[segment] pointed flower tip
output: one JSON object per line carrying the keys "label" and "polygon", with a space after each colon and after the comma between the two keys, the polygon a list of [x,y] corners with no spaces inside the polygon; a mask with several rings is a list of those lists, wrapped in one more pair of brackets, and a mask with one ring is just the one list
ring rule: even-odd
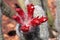
{"label": "pointed flower tip", "polygon": [[41,17],[39,20],[41,23],[45,22],[49,19],[46,17]]}

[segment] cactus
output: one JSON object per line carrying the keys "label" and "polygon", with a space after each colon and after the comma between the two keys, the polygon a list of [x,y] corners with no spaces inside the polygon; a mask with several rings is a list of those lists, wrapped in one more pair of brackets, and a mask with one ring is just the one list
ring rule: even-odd
{"label": "cactus", "polygon": [[[33,3],[36,6],[36,9],[34,13],[36,13],[34,14],[34,17],[36,17],[39,16],[40,18],[41,16],[46,16],[46,14],[45,11],[43,10],[42,6],[41,7],[39,5],[41,5],[41,1],[40,0],[35,0],[33,1],[33,0],[30,0],[32,4]],[[40,33],[39,34],[40,34],[40,37],[42,40],[48,40],[49,37],[48,26],[47,22],[46,22],[40,25],[39,29],[40,28]],[[37,3],[36,3],[37,2]],[[37,5],[37,6],[36,5]],[[40,12],[41,11],[41,12]]]}
{"label": "cactus", "polygon": [[60,8],[59,10],[60,6],[60,0],[57,0],[56,3],[56,7],[57,5],[56,10],[57,8],[56,13],[56,17],[54,25],[55,23],[55,29],[58,31],[57,40],[60,40],[60,30],[59,32],[60,28]]}

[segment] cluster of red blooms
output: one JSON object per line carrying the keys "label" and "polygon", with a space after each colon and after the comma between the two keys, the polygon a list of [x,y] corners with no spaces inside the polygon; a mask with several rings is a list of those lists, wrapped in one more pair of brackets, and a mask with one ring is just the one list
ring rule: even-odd
{"label": "cluster of red blooms", "polygon": [[[34,9],[35,9],[33,4],[29,4],[27,5],[27,11],[29,12],[27,14],[28,15],[28,20],[30,17],[31,20],[30,23],[32,26],[35,27],[41,24],[41,23],[46,22],[48,20],[47,17],[41,17],[40,19],[39,17],[33,18]],[[14,15],[13,18],[15,20],[19,23],[23,25],[24,24],[24,21],[26,17],[25,17],[25,14],[24,11],[21,8],[16,8],[16,11],[18,13],[19,16]],[[27,26],[27,25],[21,26],[21,29],[23,32],[28,32],[29,31],[30,26]],[[23,22],[21,20],[23,20]],[[21,16],[19,17],[19,16]],[[21,18],[20,18],[21,17]]]}

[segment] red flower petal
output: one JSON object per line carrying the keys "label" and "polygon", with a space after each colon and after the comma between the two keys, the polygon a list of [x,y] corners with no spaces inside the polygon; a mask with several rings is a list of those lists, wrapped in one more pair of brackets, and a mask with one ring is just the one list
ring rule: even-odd
{"label": "red flower petal", "polygon": [[21,20],[18,16],[14,15],[15,16],[11,17],[19,23],[21,23]]}
{"label": "red flower petal", "polygon": [[40,24],[39,19],[38,18],[34,18],[31,22],[32,27],[33,26],[36,26]]}
{"label": "red flower petal", "polygon": [[47,21],[49,19],[46,17],[41,17],[40,19],[39,17],[39,21],[42,23]]}
{"label": "red flower petal", "polygon": [[24,32],[28,32],[29,30],[29,26],[28,26],[25,25],[21,27],[21,30]]}
{"label": "red flower petal", "polygon": [[25,14],[21,8],[16,8],[17,13],[20,15],[23,20],[25,19],[25,15],[23,14]]}
{"label": "red flower petal", "polygon": [[30,5],[27,5],[28,14],[28,18],[32,18],[33,16],[34,9],[34,5],[32,4],[28,4]]}

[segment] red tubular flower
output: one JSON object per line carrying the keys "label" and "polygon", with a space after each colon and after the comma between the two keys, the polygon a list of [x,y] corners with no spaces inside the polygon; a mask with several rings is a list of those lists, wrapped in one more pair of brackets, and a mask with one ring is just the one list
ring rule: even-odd
{"label": "red tubular flower", "polygon": [[41,16],[43,17],[39,18],[40,23],[41,23],[45,22],[49,19],[46,17]]}
{"label": "red tubular flower", "polygon": [[35,27],[36,26],[40,24],[40,23],[38,18],[34,18],[31,22],[31,25]]}
{"label": "red tubular flower", "polygon": [[[47,21],[49,19],[46,17],[37,18],[39,17],[35,18],[30,22],[33,27],[35,27],[41,24],[42,23]],[[30,26],[25,25],[21,27],[21,30],[24,32],[28,32],[30,27]]]}
{"label": "red tubular flower", "polygon": [[19,23],[21,23],[21,20],[18,16],[14,15],[15,16],[11,17]]}
{"label": "red tubular flower", "polygon": [[25,15],[23,14],[25,14],[21,8],[16,8],[16,12],[20,15],[23,20],[25,19]]}
{"label": "red tubular flower", "polygon": [[24,32],[28,32],[29,30],[29,28],[30,26],[23,25],[25,26],[21,26],[21,30]]}
{"label": "red tubular flower", "polygon": [[[16,8],[16,11],[18,14],[17,16],[15,15],[13,17],[14,20],[15,20],[22,25],[20,29],[22,30],[23,32],[28,32],[30,27],[32,26],[32,27],[35,27],[41,24],[41,23],[46,22],[48,19],[47,17],[41,17],[40,19],[39,17],[33,18],[33,12],[34,12],[34,9],[35,9],[33,4],[32,4],[27,5],[27,10],[28,10],[27,16],[28,15],[28,19],[31,19],[26,22],[31,25],[30,26],[28,26],[24,23],[26,21],[25,19],[26,19],[24,11],[21,8]],[[30,20],[32,20],[30,21]],[[29,23],[30,22],[30,23]]]}
{"label": "red tubular flower", "polygon": [[37,26],[44,22],[45,22],[49,19],[46,17],[43,17],[39,18],[34,18],[31,22],[32,27],[33,26]]}
{"label": "red tubular flower", "polygon": [[34,9],[34,5],[32,4],[28,4],[30,5],[27,5],[28,14],[28,18],[32,18],[33,16]]}

